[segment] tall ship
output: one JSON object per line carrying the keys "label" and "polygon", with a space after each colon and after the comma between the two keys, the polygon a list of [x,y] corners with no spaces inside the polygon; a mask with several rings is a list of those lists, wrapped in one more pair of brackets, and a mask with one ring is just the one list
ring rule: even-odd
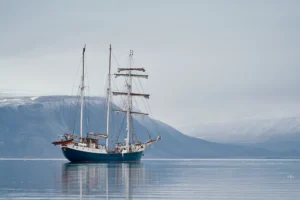
{"label": "tall ship", "polygon": [[[144,155],[144,151],[162,138],[158,135],[154,140],[151,136],[145,143],[138,140],[133,141],[132,137],[134,126],[132,115],[149,115],[147,114],[133,109],[133,103],[132,96],[147,98],[148,99],[150,95],[149,94],[137,93],[133,91],[132,87],[134,78],[148,78],[148,75],[144,74],[146,69],[132,67],[133,50],[130,50],[129,59],[129,66],[126,68],[118,68],[118,72],[114,74],[116,78],[121,77],[125,77],[125,87],[126,91],[112,91],[111,86],[111,61],[112,49],[110,44],[109,53],[109,62],[108,79],[106,99],[106,133],[95,133],[91,131],[88,132],[84,138],[83,133],[83,114],[84,108],[85,72],[85,67],[84,62],[86,46],[84,46],[82,54],[82,71],[80,87],[80,135],[66,133],[60,136],[59,140],[52,142],[55,145],[60,146],[63,154],[69,161],[74,162],[117,162],[140,161],[142,156]],[[110,130],[110,126],[117,126],[120,124],[110,124],[115,121],[110,122],[110,116],[112,111],[115,112],[121,112],[126,114],[126,136],[123,142],[117,142],[112,144],[109,140]],[[112,105],[111,98],[112,100],[112,95],[117,96],[123,96],[126,103],[125,109],[111,109]],[[101,144],[101,140],[104,140]]]}

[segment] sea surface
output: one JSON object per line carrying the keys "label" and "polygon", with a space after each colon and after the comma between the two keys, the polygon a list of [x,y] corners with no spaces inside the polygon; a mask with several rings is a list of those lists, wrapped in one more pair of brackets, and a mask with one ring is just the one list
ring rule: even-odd
{"label": "sea surface", "polygon": [[229,160],[223,159],[217,160],[213,159],[201,160],[143,160],[139,163],[115,163],[105,164],[101,163],[97,164],[72,164],[65,160],[1,160],[0,161],[0,199],[157,199],[227,199],[234,200],[238,199],[249,200],[276,200],[300,200],[300,160],[278,160],[274,159],[260,160]]}

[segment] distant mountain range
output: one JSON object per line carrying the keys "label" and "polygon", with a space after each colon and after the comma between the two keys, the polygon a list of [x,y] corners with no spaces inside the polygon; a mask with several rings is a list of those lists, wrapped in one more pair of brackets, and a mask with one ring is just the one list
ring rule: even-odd
{"label": "distant mountain range", "polygon": [[192,126],[183,127],[180,130],[189,135],[199,138],[217,142],[221,143],[234,144],[241,144],[249,146],[257,147],[261,147],[271,151],[293,151],[295,150],[300,151],[300,118],[296,117],[291,117],[289,118],[273,119],[238,121],[227,123],[220,123],[200,124]]}
{"label": "distant mountain range", "polygon": [[[51,158],[62,158],[61,150],[50,143],[56,139],[58,134],[62,134],[66,132],[74,132],[78,134],[79,126],[79,98],[72,96],[42,96],[38,97],[0,97],[0,157],[18,157]],[[266,150],[264,145],[250,146],[231,144],[222,144],[214,142],[209,142],[205,140],[185,135],[179,131],[162,122],[145,117],[139,117],[134,119],[135,133],[140,140],[147,140],[150,133],[154,138],[158,133],[162,136],[162,140],[155,144],[152,149],[146,150],[145,157],[151,158],[254,158],[277,157],[300,157],[299,151],[293,149],[278,151]],[[86,97],[84,132],[91,131],[99,133],[104,133],[106,120],[105,115],[105,99],[98,97]],[[110,127],[114,134],[109,135],[113,141],[119,134],[119,139],[123,140],[125,133],[125,124],[120,127],[115,125]],[[112,121],[116,124],[122,124],[124,119],[124,113],[112,113]]]}

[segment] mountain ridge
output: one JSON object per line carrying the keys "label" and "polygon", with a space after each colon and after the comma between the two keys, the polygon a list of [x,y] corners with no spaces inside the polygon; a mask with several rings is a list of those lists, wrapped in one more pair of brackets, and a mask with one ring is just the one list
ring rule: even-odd
{"label": "mountain ridge", "polygon": [[[78,123],[79,115],[79,105],[78,97],[70,96],[55,96],[33,96],[4,98],[0,98],[0,157],[11,157],[62,158],[62,154],[59,148],[52,146],[51,142],[56,139],[58,134],[62,134],[66,132],[73,132],[78,133],[79,127]],[[133,121],[138,138],[143,141],[148,139],[149,132],[158,133],[162,136],[162,139],[150,149],[145,152],[145,157],[150,158],[259,158],[279,156],[288,157],[300,156],[299,152],[294,151],[287,155],[280,152],[275,153],[260,147],[252,147],[239,145],[221,144],[215,142],[211,142],[185,135],[174,128],[162,122],[155,120],[155,125],[153,125],[154,120],[147,117],[136,117]],[[95,132],[105,132],[106,123],[105,112],[105,103],[106,99],[101,97],[86,97],[85,112],[85,121],[83,129],[84,133],[91,130]],[[125,135],[125,127],[118,128],[111,125],[111,131],[118,134],[121,141]],[[125,114],[116,113],[112,113],[115,124],[121,124]],[[110,134],[111,140],[115,139],[113,134]]]}
{"label": "mountain ridge", "polygon": [[295,150],[300,151],[300,117],[286,117],[288,118],[254,120],[244,121],[240,121],[225,123],[221,123],[199,124],[194,126],[188,127],[190,129],[181,128],[185,133],[191,135],[195,137],[217,142],[221,143],[232,144],[237,144],[250,146],[257,147],[262,147],[271,151],[277,151],[275,152],[284,151]]}

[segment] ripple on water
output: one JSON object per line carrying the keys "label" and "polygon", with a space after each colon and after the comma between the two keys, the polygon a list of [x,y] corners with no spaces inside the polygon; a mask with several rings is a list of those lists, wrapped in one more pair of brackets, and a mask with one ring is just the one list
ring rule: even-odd
{"label": "ripple on water", "polygon": [[187,200],[192,199],[244,199],[248,200],[261,199],[265,200],[282,199],[299,199],[300,193],[300,160],[211,160],[145,160],[140,163],[80,164],[70,164],[63,160],[28,160],[26,163],[21,160],[0,160],[0,199],[112,199],[183,199]]}

